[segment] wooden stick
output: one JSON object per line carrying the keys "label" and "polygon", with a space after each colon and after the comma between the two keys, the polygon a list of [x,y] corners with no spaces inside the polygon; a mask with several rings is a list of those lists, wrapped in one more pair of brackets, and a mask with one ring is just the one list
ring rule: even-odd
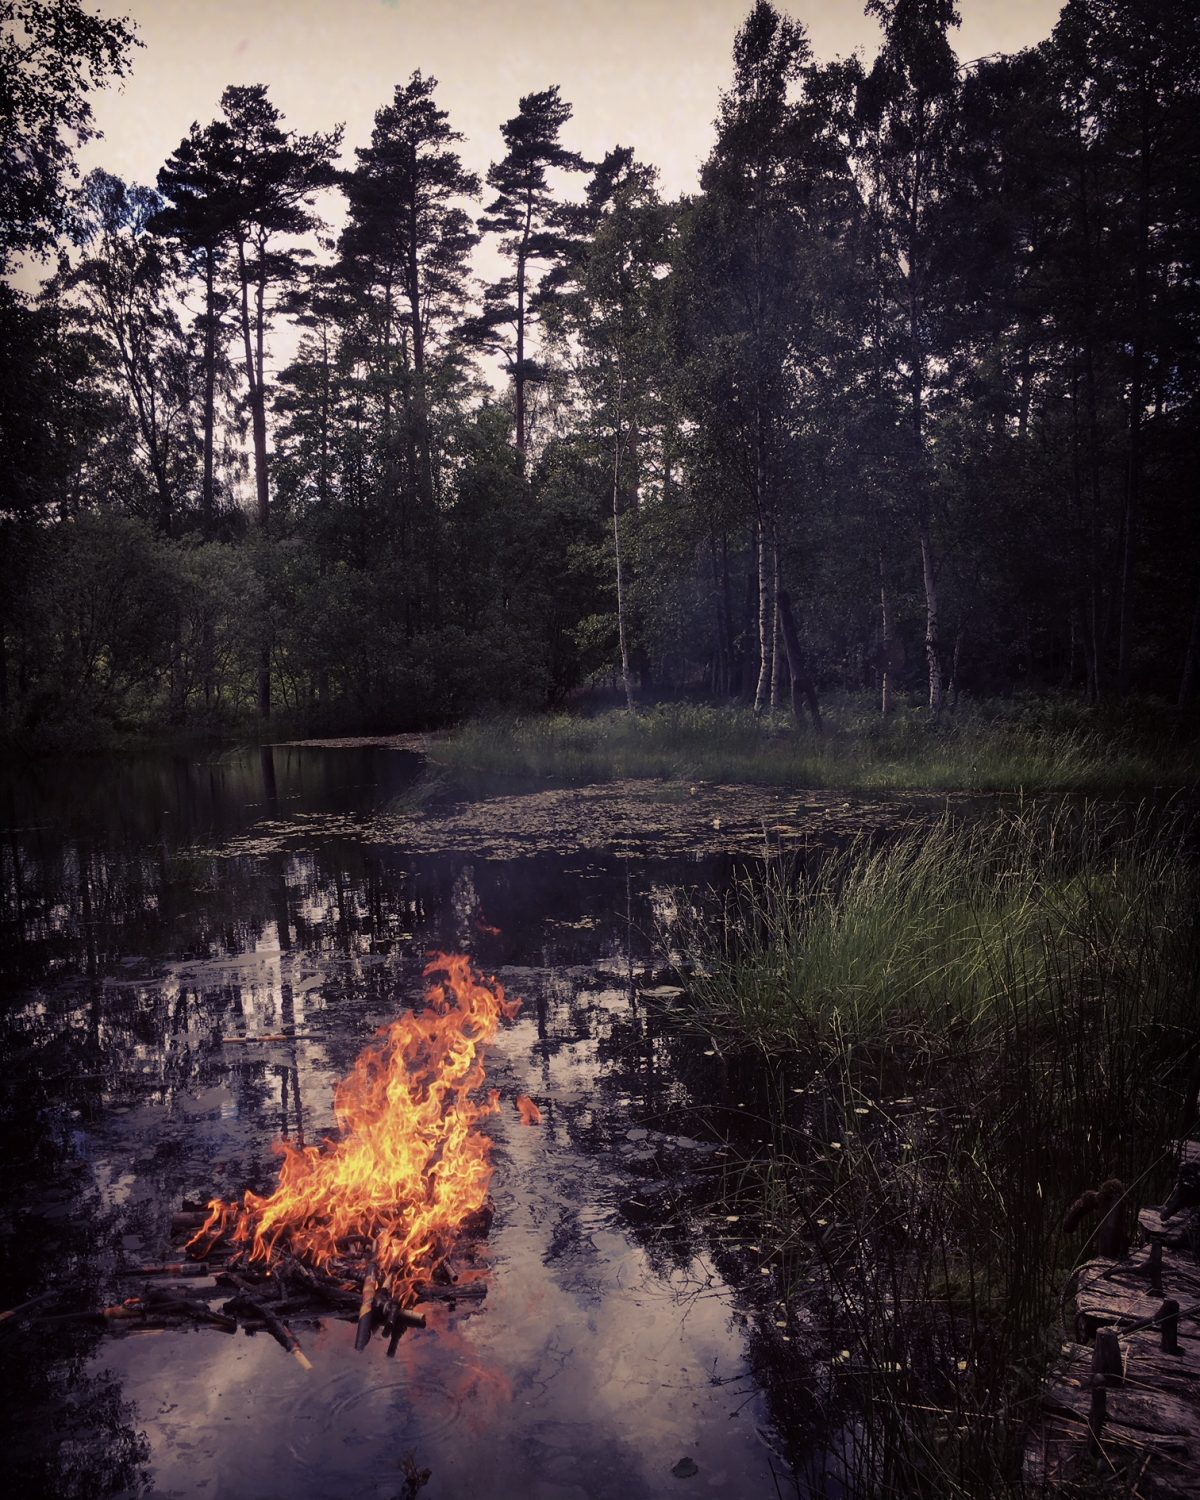
{"label": "wooden stick", "polygon": [[186,1261],[180,1262],[130,1267],[119,1270],[117,1274],[122,1278],[167,1276],[190,1277],[201,1277],[209,1275],[209,1267],[206,1262]]}
{"label": "wooden stick", "polygon": [[211,1214],[205,1210],[181,1210],[172,1215],[170,1227],[171,1236],[180,1235],[187,1230],[193,1230],[201,1228],[209,1221]]}
{"label": "wooden stick", "polygon": [[199,1321],[211,1324],[228,1332],[236,1332],[238,1325],[236,1318],[220,1313],[203,1303],[188,1299],[150,1291],[146,1299],[149,1305],[159,1310],[184,1313]]}
{"label": "wooden stick", "polygon": [[383,1311],[383,1322],[387,1325],[401,1325],[407,1327],[422,1329],[426,1328],[426,1319],[424,1315],[416,1313],[404,1307],[393,1299],[388,1298]]}
{"label": "wooden stick", "polygon": [[248,1285],[232,1273],[225,1273],[239,1289],[239,1297],[233,1300],[244,1306],[263,1322],[266,1328],[283,1348],[290,1353],[305,1370],[311,1370],[312,1366],[294,1335],[267,1306],[252,1295]]}
{"label": "wooden stick", "polygon": [[222,1036],[222,1043],[228,1045],[242,1045],[275,1043],[299,1040],[318,1040],[313,1034],[297,1033],[279,1033],[245,1037],[239,1036]]}
{"label": "wooden stick", "polygon": [[357,1315],[360,1307],[360,1296],[331,1284],[294,1259],[289,1259],[286,1266],[286,1274],[298,1281],[340,1313]]}
{"label": "wooden stick", "polygon": [[375,1321],[375,1299],[379,1286],[376,1263],[373,1259],[365,1277],[359,1309],[358,1322],[355,1339],[355,1349],[362,1352],[373,1334]]}
{"label": "wooden stick", "polygon": [[58,1295],[56,1290],[48,1290],[29,1299],[9,1309],[0,1312],[0,1324],[19,1317]]}
{"label": "wooden stick", "polygon": [[414,1290],[418,1301],[436,1301],[481,1300],[487,1296],[487,1283],[481,1280],[447,1286],[443,1286],[430,1283],[419,1283]]}

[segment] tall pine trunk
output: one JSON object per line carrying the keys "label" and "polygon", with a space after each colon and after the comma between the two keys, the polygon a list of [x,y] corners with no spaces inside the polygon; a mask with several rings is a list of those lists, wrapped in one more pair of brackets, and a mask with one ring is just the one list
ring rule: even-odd
{"label": "tall pine trunk", "polygon": [[756,714],[761,713],[767,701],[770,671],[770,646],[775,614],[767,547],[767,528],[760,514],[756,522],[755,537],[757,584],[757,625],[759,664],[753,708]]}
{"label": "tall pine trunk", "polygon": [[[771,640],[770,693],[770,707],[773,712],[779,707],[783,670],[783,652],[781,636],[780,612],[778,608],[774,612]],[[774,528],[772,528],[771,548],[772,556],[772,590],[774,598],[778,601],[780,597],[780,569],[778,539]]]}
{"label": "tall pine trunk", "polygon": [[1129,649],[1137,531],[1139,518],[1143,460],[1143,427],[1145,395],[1146,331],[1149,270],[1150,207],[1150,89],[1144,73],[1140,91],[1140,125],[1137,222],[1134,276],[1134,324],[1129,402],[1129,432],[1119,591],[1116,684],[1118,694],[1124,696],[1128,689]]}
{"label": "tall pine trunk", "polygon": [[879,554],[881,632],[880,660],[881,674],[881,701],[880,708],[881,716],[885,718],[893,711],[893,691],[891,658],[892,640],[890,610],[884,570],[883,551],[881,546]]}
{"label": "tall pine trunk", "polygon": [[[251,318],[249,275],[245,255],[245,242],[238,242],[238,253],[241,287],[241,318],[246,374],[251,417],[255,475],[257,520],[265,538],[268,533],[270,516],[265,404],[263,373],[265,349],[265,285],[261,271],[255,289],[255,313]],[[271,642],[265,638],[260,648],[258,667],[257,696],[260,715],[266,720],[271,714]]]}
{"label": "tall pine trunk", "polygon": [[923,517],[919,525],[919,537],[926,610],[925,652],[928,670],[929,696],[928,704],[930,713],[935,717],[940,714],[943,700],[939,639],[939,606],[932,548],[927,517]]}
{"label": "tall pine trunk", "polygon": [[612,482],[612,518],[616,583],[619,648],[622,681],[626,707],[631,713],[634,708],[629,659],[625,612],[625,588],[621,542],[622,478],[624,447],[620,414],[620,380],[618,380],[618,408],[614,423],[614,436]]}

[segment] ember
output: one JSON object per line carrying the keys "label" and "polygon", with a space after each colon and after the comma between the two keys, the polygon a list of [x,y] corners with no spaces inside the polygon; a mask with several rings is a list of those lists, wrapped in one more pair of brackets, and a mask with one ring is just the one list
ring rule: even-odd
{"label": "ember", "polygon": [[523,1125],[536,1125],[542,1123],[542,1115],[540,1109],[532,1099],[524,1094],[515,1099],[515,1106],[521,1117]]}
{"label": "ember", "polygon": [[407,1312],[418,1299],[451,1287],[455,1277],[447,1259],[460,1233],[478,1226],[488,1212],[491,1142],[476,1126],[499,1106],[497,1092],[475,1099],[486,1078],[480,1050],[505,1019],[512,1020],[522,1002],[506,1000],[502,986],[485,984],[465,956],[438,954],[427,967],[426,1007],[384,1027],[337,1089],[334,1104],[340,1135],[319,1148],[277,1143],[283,1159],[277,1189],[267,1197],[246,1191],[242,1205],[213,1199],[207,1220],[188,1243],[192,1255],[207,1255],[223,1237],[242,1249],[242,1258],[265,1269],[302,1264],[344,1293],[361,1287],[359,1342],[364,1344],[377,1320],[399,1329],[424,1321]]}

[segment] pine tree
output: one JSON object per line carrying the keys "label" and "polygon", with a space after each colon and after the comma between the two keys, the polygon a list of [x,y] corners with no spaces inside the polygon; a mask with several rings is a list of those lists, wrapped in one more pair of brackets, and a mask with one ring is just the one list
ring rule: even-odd
{"label": "pine tree", "polygon": [[586,170],[584,158],[560,144],[559,133],[573,113],[570,105],[560,99],[558,86],[521,97],[519,112],[501,127],[507,154],[489,169],[486,185],[496,193],[479,222],[481,230],[501,236],[499,249],[511,264],[512,272],[486,288],[482,315],[472,324],[472,335],[486,347],[503,354],[514,387],[516,448],[524,455],[527,442],[526,386],[541,377],[541,368],[529,352],[531,329],[537,317],[538,265],[547,269],[570,255],[575,220],[570,208],[556,198],[547,177],[548,171],[575,172]]}

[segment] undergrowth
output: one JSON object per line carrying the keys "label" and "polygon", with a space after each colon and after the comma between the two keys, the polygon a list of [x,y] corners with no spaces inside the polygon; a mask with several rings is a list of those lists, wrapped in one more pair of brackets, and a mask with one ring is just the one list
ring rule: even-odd
{"label": "undergrowth", "polygon": [[826,702],[824,733],[794,726],[784,714],[756,716],[747,709],[673,705],[587,717],[562,714],[504,720],[470,721],[437,745],[434,760],[454,781],[503,777],[528,784],[593,782],[627,778],[658,778],[881,790],[933,788],[952,791],[1078,791],[1109,794],[1194,781],[1199,760],[1195,730],[1159,706],[1090,707],[1074,700],[1043,698],[963,707],[933,722],[921,706],[903,707],[884,721],[863,698],[844,696]]}

